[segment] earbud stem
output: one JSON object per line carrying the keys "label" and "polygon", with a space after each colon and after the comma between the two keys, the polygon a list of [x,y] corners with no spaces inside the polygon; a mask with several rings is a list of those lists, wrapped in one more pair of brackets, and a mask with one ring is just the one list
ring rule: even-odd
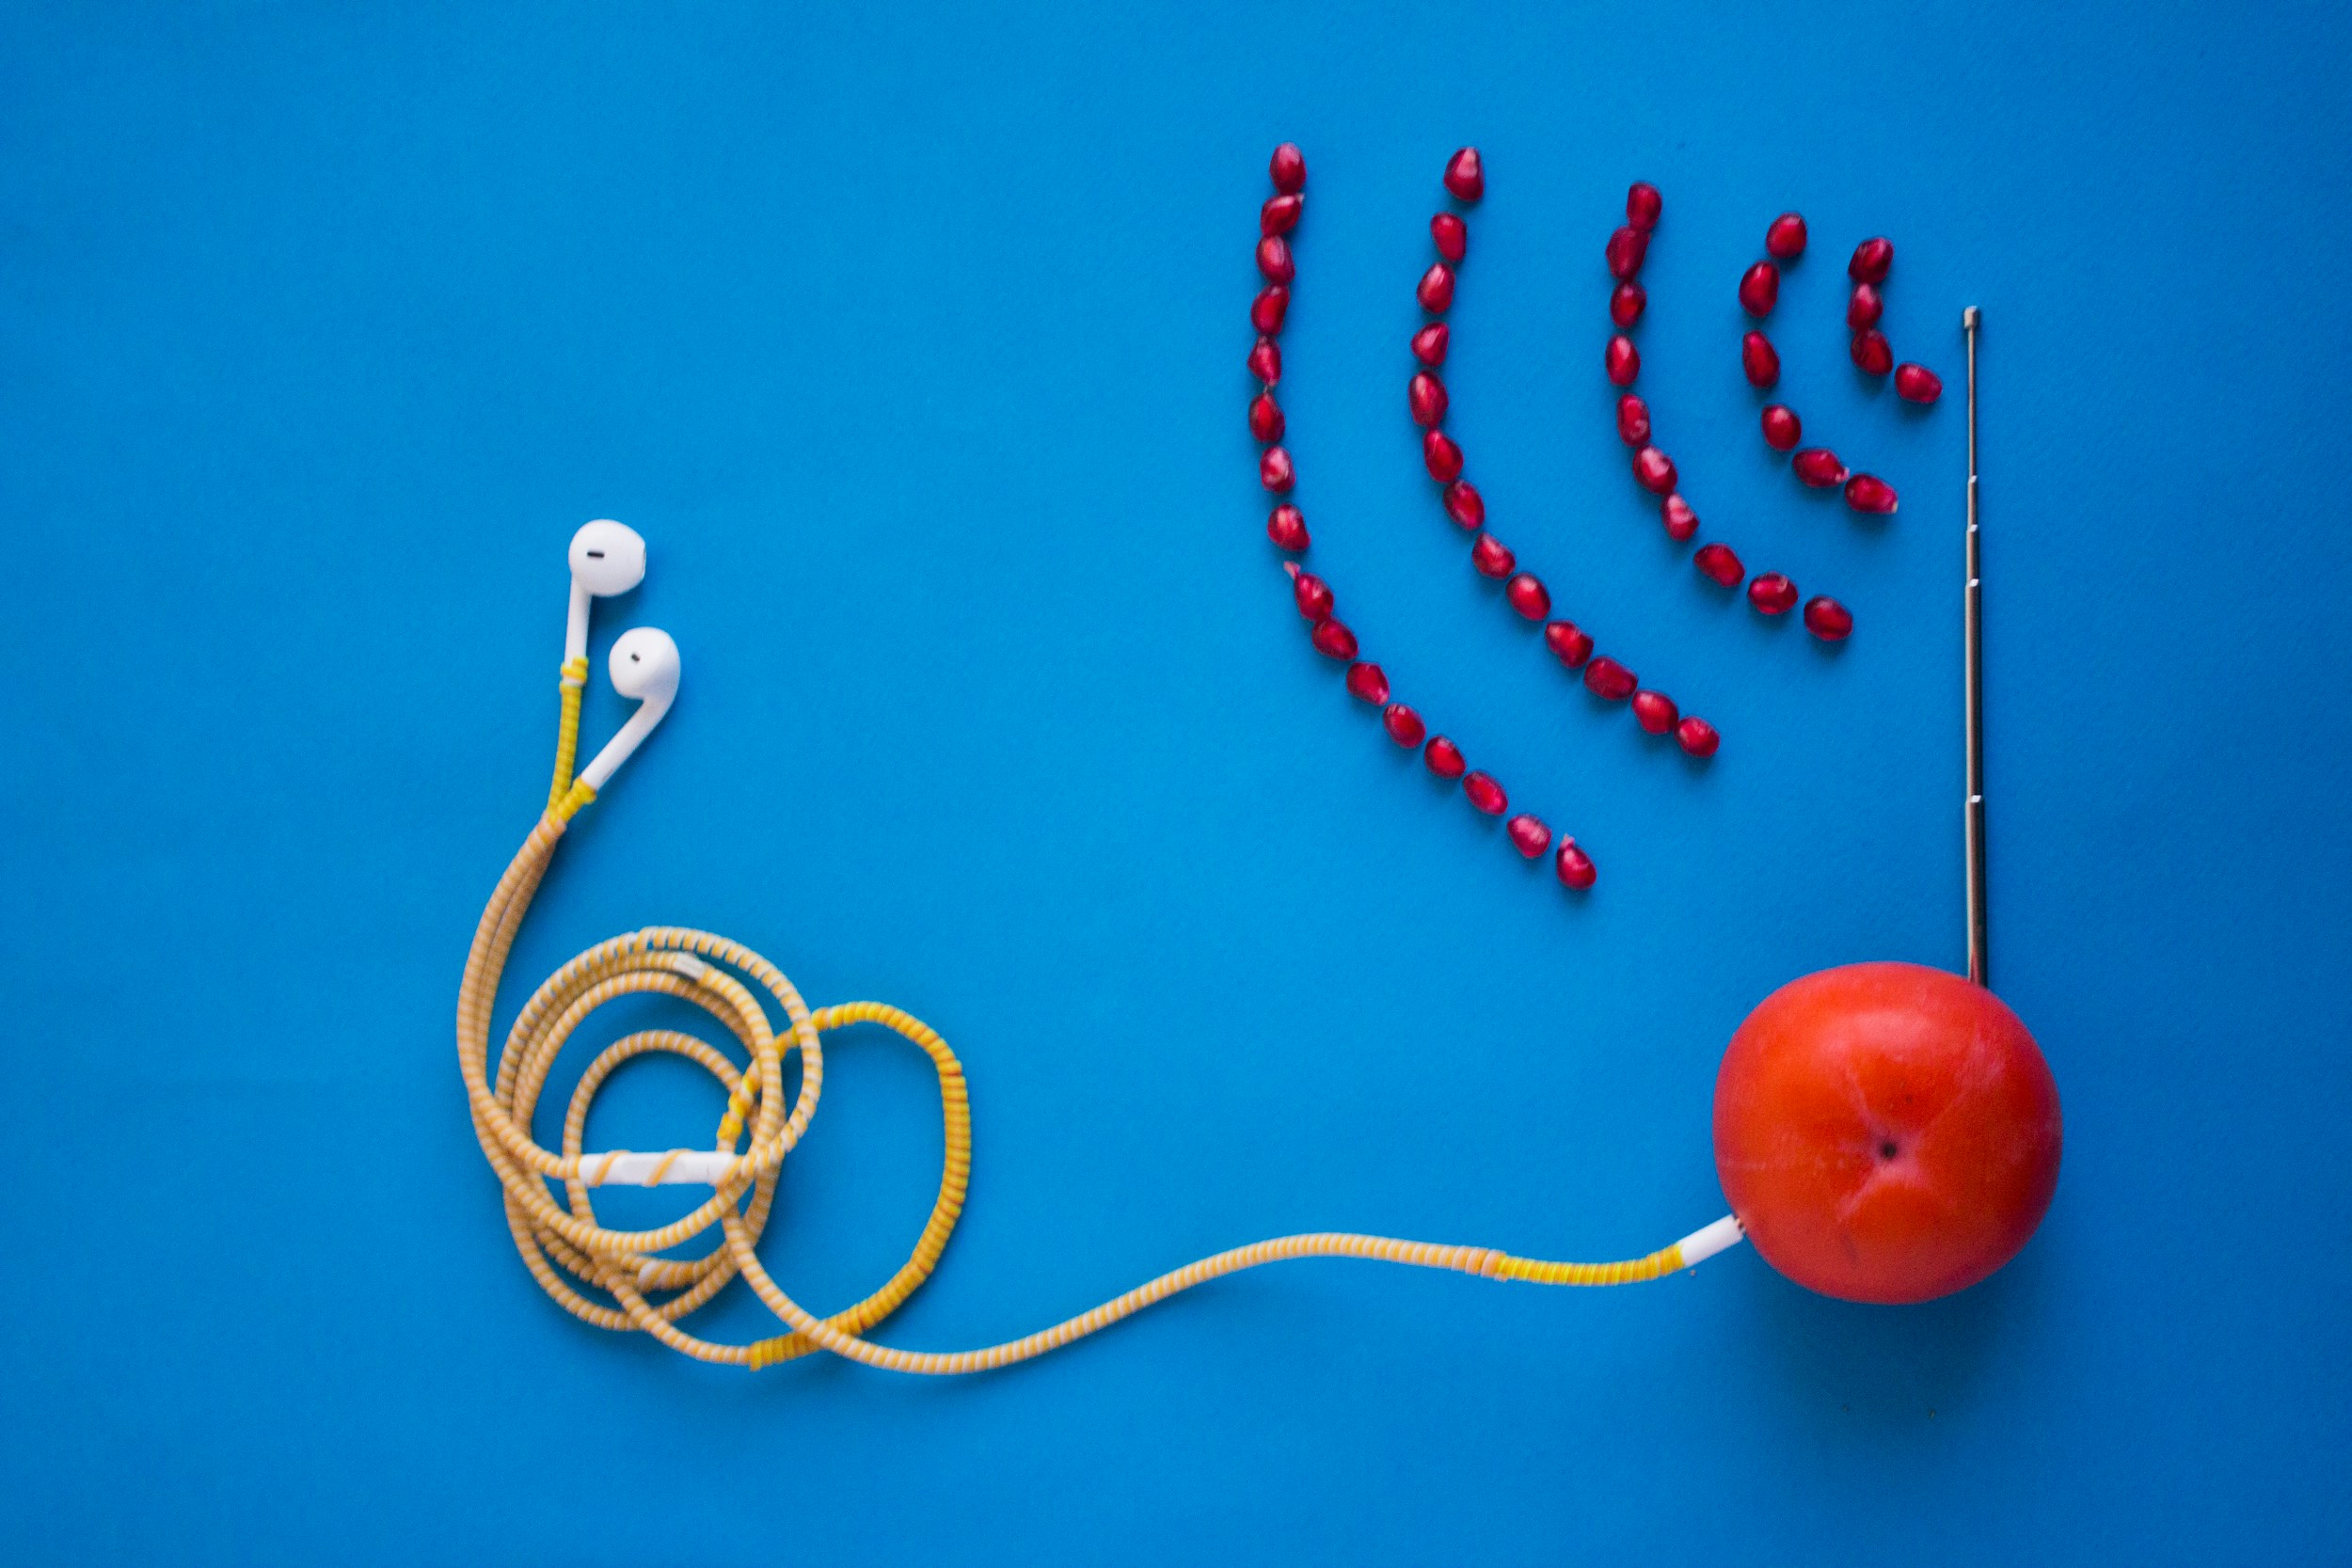
{"label": "earbud stem", "polygon": [[613,773],[642,744],[667,713],[675,698],[664,696],[645,700],[613,736],[580,774],[578,780],[593,790],[601,791]]}
{"label": "earbud stem", "polygon": [[586,658],[588,650],[592,595],[586,586],[576,576],[571,583],[565,651],[565,662]]}

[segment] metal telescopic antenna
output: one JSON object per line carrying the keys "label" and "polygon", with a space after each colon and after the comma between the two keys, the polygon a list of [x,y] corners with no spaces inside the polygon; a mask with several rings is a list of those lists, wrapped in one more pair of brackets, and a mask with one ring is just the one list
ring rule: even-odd
{"label": "metal telescopic antenna", "polygon": [[1967,350],[1967,436],[1968,459],[1963,639],[1964,644],[1964,711],[1966,765],[1965,839],[1968,975],[1978,986],[1989,985],[1988,927],[1981,667],[1980,558],[1979,511],[1977,351],[1980,322],[1979,307],[1964,308],[1963,320]]}

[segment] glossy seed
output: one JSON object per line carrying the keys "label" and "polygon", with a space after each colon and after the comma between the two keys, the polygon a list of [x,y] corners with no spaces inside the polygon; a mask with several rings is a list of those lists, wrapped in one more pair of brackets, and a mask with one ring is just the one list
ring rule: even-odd
{"label": "glossy seed", "polygon": [[1604,366],[1608,380],[1619,387],[1631,387],[1639,374],[1640,356],[1629,339],[1619,333],[1609,340],[1605,350]]}
{"label": "glossy seed", "polygon": [[1713,726],[1696,716],[1682,718],[1676,729],[1677,740],[1689,754],[1699,757],[1711,757],[1720,747],[1720,736]]}
{"label": "glossy seed", "polygon": [[1458,526],[1467,530],[1475,530],[1482,527],[1486,515],[1483,498],[1473,485],[1465,481],[1456,481],[1449,485],[1442,495],[1442,501],[1449,517]]}
{"label": "glossy seed", "polygon": [[1310,544],[1310,536],[1301,513],[1295,506],[1285,503],[1274,508],[1269,515],[1267,532],[1269,539],[1280,548],[1294,552],[1306,550]]}
{"label": "glossy seed", "polygon": [[1281,374],[1281,361],[1279,346],[1268,337],[1261,337],[1253,345],[1246,362],[1248,370],[1255,378],[1270,386],[1279,382]]}
{"label": "glossy seed", "polygon": [[1276,196],[1262,205],[1261,219],[1262,236],[1286,235],[1295,230],[1303,210],[1303,196],[1295,193]]}
{"label": "glossy seed", "polygon": [[1295,277],[1295,268],[1286,240],[1279,235],[1269,235],[1260,240],[1256,252],[1257,264],[1262,274],[1273,284],[1288,285]]}
{"label": "glossy seed", "polygon": [[1512,551],[1491,534],[1482,532],[1473,543],[1471,558],[1474,568],[1487,578],[1500,579],[1510,576],[1516,567],[1516,558]]}
{"label": "glossy seed", "polygon": [[1612,292],[1609,309],[1612,322],[1620,328],[1631,327],[1644,312],[1646,302],[1645,291],[1639,283],[1629,280],[1619,282]]}
{"label": "glossy seed", "polygon": [[1526,858],[1532,860],[1543,854],[1550,846],[1552,835],[1548,826],[1532,814],[1519,814],[1510,818],[1506,825],[1506,832],[1516,848]]}
{"label": "glossy seed", "polygon": [[1433,238],[1439,254],[1449,262],[1459,263],[1465,259],[1467,248],[1467,226],[1459,215],[1448,212],[1432,216],[1430,227]]}
{"label": "glossy seed", "polygon": [[1291,293],[1286,287],[1277,285],[1264,288],[1253,300],[1250,315],[1253,327],[1262,335],[1271,337],[1280,332],[1285,319]]}
{"label": "glossy seed", "polygon": [[1645,256],[1648,240],[1648,232],[1629,226],[1622,226],[1613,231],[1605,247],[1605,260],[1611,275],[1622,280],[1630,280],[1639,271]]}
{"label": "glossy seed", "polygon": [[1743,275],[1739,285],[1738,296],[1742,309],[1752,316],[1761,318],[1769,315],[1775,307],[1780,280],[1778,269],[1770,261],[1758,261]]}
{"label": "glossy seed", "polygon": [[1704,575],[1725,588],[1737,587],[1744,578],[1744,567],[1739,557],[1726,546],[1717,541],[1702,546],[1693,556],[1693,565]]}
{"label": "glossy seed", "polygon": [[1261,481],[1264,488],[1279,493],[1288,493],[1295,485],[1295,473],[1291,457],[1285,449],[1278,445],[1267,449],[1261,456]]}
{"label": "glossy seed", "polygon": [[1856,473],[1850,478],[1845,486],[1844,495],[1849,506],[1855,511],[1874,515],[1892,515],[1898,510],[1898,496],[1894,487],[1875,476],[1865,473]]}
{"label": "glossy seed", "polygon": [[1270,162],[1271,178],[1278,191],[1286,194],[1294,194],[1303,190],[1306,181],[1306,166],[1302,151],[1295,144],[1285,142],[1275,150]]}
{"label": "glossy seed", "polygon": [[1846,320],[1850,330],[1859,331],[1877,325],[1884,311],[1883,296],[1873,284],[1858,283],[1851,290]]}
{"label": "glossy seed", "polygon": [[1906,362],[1897,367],[1895,383],[1899,395],[1907,401],[1923,404],[1932,404],[1939,399],[1943,388],[1941,380],[1934,372],[1918,364]]}
{"label": "glossy seed", "polygon": [[1411,748],[1420,745],[1425,735],[1425,725],[1416,710],[1401,703],[1390,703],[1382,712],[1383,727],[1391,738],[1402,747]]}
{"label": "glossy seed", "polygon": [[1466,759],[1458,747],[1444,736],[1436,736],[1429,739],[1423,752],[1424,762],[1429,770],[1439,778],[1451,781],[1461,777],[1466,768]]}
{"label": "glossy seed", "polygon": [[1807,628],[1816,638],[1827,641],[1840,641],[1850,635],[1853,624],[1851,614],[1836,600],[1827,596],[1818,596],[1805,604],[1803,618]]}
{"label": "glossy seed", "polygon": [[1390,693],[1390,684],[1379,665],[1369,662],[1358,662],[1350,665],[1345,676],[1346,689],[1355,697],[1376,706],[1387,703]]}
{"label": "glossy seed", "polygon": [[1332,658],[1353,661],[1359,650],[1358,641],[1350,629],[1334,618],[1327,618],[1314,625],[1310,640],[1317,651]]}
{"label": "glossy seed", "polygon": [[1417,286],[1417,296],[1422,308],[1434,313],[1441,313],[1449,308],[1453,298],[1455,279],[1453,272],[1443,261],[1432,265]]}
{"label": "glossy seed", "polygon": [[1780,375],[1780,361],[1775,348],[1761,331],[1750,330],[1743,336],[1741,347],[1742,371],[1752,386],[1761,388],[1775,385]]}
{"label": "glossy seed", "polygon": [[1669,457],[1654,446],[1645,446],[1634,452],[1631,460],[1634,476],[1645,488],[1661,497],[1675,491],[1677,475],[1674,465]]}
{"label": "glossy seed", "polygon": [[1627,446],[1638,448],[1648,444],[1652,427],[1650,416],[1644,399],[1628,392],[1619,398],[1616,410],[1616,427],[1620,438]]}
{"label": "glossy seed", "polygon": [[1448,162],[1442,181],[1451,194],[1462,201],[1474,203],[1484,196],[1483,167],[1477,149],[1466,147],[1456,151]]}
{"label": "glossy seed", "polygon": [[1884,376],[1892,370],[1894,362],[1890,344],[1883,333],[1874,328],[1856,333],[1851,340],[1851,354],[1854,364],[1868,374]]}
{"label": "glossy seed", "polygon": [[1638,685],[1638,677],[1618,661],[1606,656],[1593,657],[1584,668],[1583,682],[1591,691],[1606,700],[1622,701],[1629,697]]}
{"label": "glossy seed", "polygon": [[1891,242],[1883,237],[1874,237],[1861,242],[1849,263],[1849,276],[1856,281],[1874,285],[1884,281],[1890,272],[1894,252]]}
{"label": "glossy seed", "polygon": [[1555,868],[1559,880],[1570,889],[1581,891],[1591,889],[1597,879],[1597,868],[1591,858],[1570,838],[1563,839],[1555,857]]}
{"label": "glossy seed", "polygon": [[1821,447],[1798,451],[1792,460],[1792,470],[1801,481],[1809,486],[1822,488],[1842,484],[1849,476],[1849,470],[1832,451]]}
{"label": "glossy seed", "polygon": [[1531,573],[1519,572],[1513,576],[1505,585],[1505,596],[1514,610],[1529,621],[1542,621],[1549,612],[1551,601],[1548,591],[1539,578]]}
{"label": "glossy seed", "polygon": [[1424,372],[1414,375],[1408,384],[1408,410],[1415,422],[1426,427],[1436,426],[1442,421],[1449,404],[1448,395],[1442,382],[1434,374]]}
{"label": "glossy seed", "polygon": [[1425,467],[1432,478],[1442,483],[1450,483],[1459,477],[1463,467],[1463,455],[1457,444],[1440,431],[1430,430],[1425,433],[1422,443]]}
{"label": "glossy seed", "polygon": [[1449,348],[1450,330],[1445,323],[1434,323],[1423,327],[1413,335],[1410,346],[1415,358],[1424,365],[1434,369],[1443,364]]}
{"label": "glossy seed", "polygon": [[1284,433],[1285,421],[1282,412],[1271,394],[1263,392],[1248,404],[1248,423],[1253,436],[1262,442],[1278,441]]}
{"label": "glossy seed", "polygon": [[1786,575],[1775,572],[1760,574],[1749,584],[1748,594],[1752,607],[1763,614],[1776,616],[1786,612],[1796,605],[1799,596],[1797,588]]}
{"label": "glossy seed", "polygon": [[1661,522],[1669,536],[1677,542],[1686,542],[1696,534],[1700,521],[1694,511],[1679,494],[1670,494],[1662,499],[1661,510]]}
{"label": "glossy seed", "polygon": [[1655,229],[1662,214],[1662,196],[1657,187],[1645,182],[1636,182],[1629,187],[1626,208],[1628,223],[1634,229],[1646,232]]}
{"label": "glossy seed", "polygon": [[1761,411],[1761,426],[1764,439],[1774,451],[1788,451],[1796,446],[1802,436],[1801,421],[1793,410],[1782,404],[1770,404]]}
{"label": "glossy seed", "polygon": [[1474,808],[1488,816],[1499,816],[1507,808],[1508,799],[1503,787],[1490,775],[1481,770],[1470,770],[1462,781],[1466,796]]}
{"label": "glossy seed", "polygon": [[1320,622],[1328,618],[1334,610],[1334,595],[1327,583],[1314,574],[1305,572],[1286,563],[1286,568],[1293,575],[1295,602],[1301,616],[1311,622]]}
{"label": "glossy seed", "polygon": [[1631,700],[1631,707],[1637,721],[1644,731],[1651,735],[1663,735],[1678,721],[1679,714],[1677,705],[1666,695],[1653,690],[1638,689]]}
{"label": "glossy seed", "polygon": [[1575,670],[1581,666],[1594,650],[1594,640],[1570,621],[1552,621],[1544,627],[1544,636],[1547,646],[1565,668]]}
{"label": "glossy seed", "polygon": [[1770,255],[1780,261],[1793,260],[1804,252],[1807,239],[1806,225],[1798,213],[1790,212],[1778,216],[1768,228],[1764,245]]}

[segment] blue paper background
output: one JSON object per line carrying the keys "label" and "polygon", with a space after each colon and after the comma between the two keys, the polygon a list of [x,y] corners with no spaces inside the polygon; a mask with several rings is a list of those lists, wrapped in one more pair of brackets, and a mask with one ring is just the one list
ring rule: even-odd
{"label": "blue paper background", "polygon": [[[2346,1295],[2346,634],[2352,32],[2326,7],[1337,8],[1187,4],[974,14],[946,8],[9,7],[0,41],[0,505],[8,544],[0,959],[7,1053],[0,1534],[17,1561],[2324,1561],[2352,1551]],[[1570,1294],[1324,1261],[1232,1280],[1009,1375],[940,1384],[812,1361],[747,1378],[562,1318],[517,1265],[463,1112],[450,1020],[467,935],[544,790],[569,531],[613,515],[652,540],[652,577],[597,626],[664,625],[686,650],[676,712],[571,838],[517,951],[507,1005],[570,952],[641,923],[691,922],[751,942],[820,1000],[891,999],[934,1022],[963,1053],[978,1122],[972,1207],[938,1276],[881,1337],[946,1349],[1029,1331],[1204,1251],[1294,1228],[1355,1227],[1580,1258],[1639,1253],[1720,1213],[1707,1121],[1721,1043],[1775,984],[1824,964],[1960,958],[1958,594],[1963,408],[1905,409],[1845,363],[1843,259],[1866,232],[1896,238],[1890,333],[1961,388],[1960,306],[1983,304],[1995,978],[2053,1060],[2068,1117],[2065,1178],[2039,1239],[1990,1284],[1926,1308],[1869,1309],[1806,1296],[1745,1250],[1655,1288]],[[1597,895],[1575,902],[1391,746],[1307,647],[1263,535],[1240,363],[1266,151],[1293,136],[1312,167],[1284,391],[1318,568],[1403,691],[1601,862]],[[1701,768],[1566,683],[1472,573],[1421,474],[1402,389],[1443,158],[1464,141],[1487,153],[1450,364],[1454,420],[1501,531],[1609,647],[1726,734]],[[847,1037],[765,1249],[785,1282],[829,1309],[870,1290],[911,1244],[937,1174],[937,1110],[919,1056]],[[1630,177],[1663,186],[1642,383],[1709,531],[1857,610],[1841,654],[1698,584],[1625,475],[1600,373],[1602,246]],[[1871,528],[1775,472],[1736,368],[1734,280],[1787,206],[1813,224],[1773,324],[1808,428],[1902,488],[1900,517]],[[716,1096],[666,1065],[626,1073],[595,1124],[598,1143],[701,1142]],[[589,743],[622,712],[598,675]]]}

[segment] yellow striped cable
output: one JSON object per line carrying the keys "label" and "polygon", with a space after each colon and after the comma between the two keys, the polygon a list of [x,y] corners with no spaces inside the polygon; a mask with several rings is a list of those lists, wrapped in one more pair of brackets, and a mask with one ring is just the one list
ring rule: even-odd
{"label": "yellow striped cable", "polygon": [[[642,1332],[695,1359],[760,1369],[821,1350],[872,1367],[915,1374],[967,1374],[1025,1361],[1094,1333],[1184,1290],[1262,1264],[1313,1256],[1361,1259],[1549,1285],[1598,1286],[1655,1280],[1685,1266],[1680,1243],[1631,1260],[1593,1264],[1528,1259],[1483,1246],[1445,1245],[1348,1233],[1309,1233],[1262,1241],[1192,1262],[1043,1331],[982,1349],[945,1354],[898,1350],[863,1338],[911,1296],[937,1266],[962,1210],[972,1164],[969,1098],[961,1063],[939,1034],[900,1008],[868,1001],[809,1010],[787,976],[756,953],[723,937],[681,927],[650,927],[600,942],[562,966],[523,1006],[491,1068],[489,1030],[498,989],[514,939],[570,818],[596,797],[572,776],[584,659],[564,666],[563,718],[550,804],[490,895],[470,947],[457,1002],[457,1050],[479,1143],[502,1186],[509,1230],[531,1275],[564,1309],[599,1328]],[[756,1255],[785,1158],[806,1130],[822,1090],[824,1033],[862,1022],[883,1025],[928,1053],[938,1079],[945,1139],[944,1169],[931,1212],[906,1261],[874,1294],[822,1320],[781,1291]],[[591,1194],[621,1154],[582,1155],[586,1118],[596,1093],[620,1064],[652,1051],[678,1055],[708,1070],[728,1094],[712,1149],[734,1160],[710,1198],[675,1222],[644,1231],[613,1231],[598,1223]],[[641,1030],[607,1046],[584,1070],[565,1112],[560,1154],[539,1147],[529,1131],[546,1081],[561,1050],[591,1012],[627,994],[667,994],[707,1011],[749,1053],[747,1069],[695,1036],[669,1030]],[[739,1275],[792,1332],[746,1345],[709,1342],[676,1326]],[[784,1056],[800,1053],[803,1082],[788,1109],[782,1092]],[[696,1259],[662,1255],[716,1227],[720,1240]],[[657,1158],[651,1181],[690,1151],[675,1148]],[[781,1009],[787,1028],[777,1034],[759,992]],[[610,1296],[611,1307],[581,1294],[575,1281]],[[564,1188],[559,1208],[548,1183]]]}

